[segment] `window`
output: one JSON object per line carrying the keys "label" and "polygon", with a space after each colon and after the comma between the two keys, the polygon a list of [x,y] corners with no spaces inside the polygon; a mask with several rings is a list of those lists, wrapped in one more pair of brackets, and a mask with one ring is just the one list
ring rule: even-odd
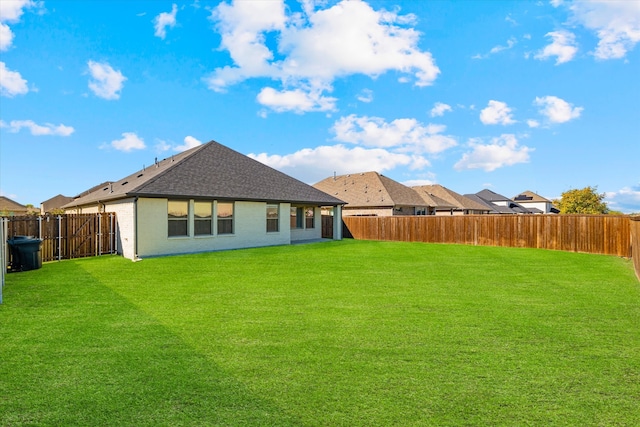
{"label": "window", "polygon": [[301,207],[293,207],[293,205],[290,209],[290,225],[291,229],[302,229],[303,227],[303,208]]}
{"label": "window", "polygon": [[278,205],[274,205],[268,204],[266,210],[266,219],[267,223],[266,230],[268,232],[279,232],[279,212]]}
{"label": "window", "polygon": [[188,236],[188,201],[184,201],[168,200],[168,237],[184,236]]}
{"label": "window", "polygon": [[218,202],[217,207],[217,234],[233,234],[234,230],[233,224],[234,208],[233,203],[227,202]]}
{"label": "window", "polygon": [[194,204],[194,233],[196,236],[201,235],[210,235],[213,233],[212,226],[212,202],[203,202],[195,201]]}
{"label": "window", "polygon": [[313,207],[306,207],[305,210],[305,228],[310,229],[315,228],[315,212]]}

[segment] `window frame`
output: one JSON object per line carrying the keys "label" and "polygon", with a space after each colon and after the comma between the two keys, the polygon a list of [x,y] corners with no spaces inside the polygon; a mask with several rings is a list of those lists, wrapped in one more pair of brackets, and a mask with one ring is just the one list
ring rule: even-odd
{"label": "window frame", "polygon": [[304,207],[304,221],[305,229],[315,229],[315,208],[312,206],[306,206],[308,207]]}
{"label": "window frame", "polygon": [[[274,233],[279,232],[280,208],[280,204],[266,204],[266,233]],[[275,217],[269,217],[270,209],[275,209]]]}
{"label": "window frame", "polygon": [[[216,226],[217,224],[216,233],[218,235],[233,235],[235,232],[235,204],[233,201],[229,202],[225,201],[221,202],[219,200],[216,204]],[[231,215],[228,217],[220,217],[220,205],[231,205]],[[227,226],[222,225],[227,223],[227,222],[231,223],[230,231],[225,231],[221,232],[221,230],[226,230]]]}
{"label": "window frame", "polygon": [[[190,204],[188,200],[180,199],[167,199],[167,238],[180,238],[189,237],[189,224]],[[177,216],[171,216],[172,209],[171,205],[178,203],[186,205],[186,211],[185,215]],[[181,226],[179,230],[175,225],[182,222],[185,226]],[[175,234],[176,230],[180,231],[180,234]],[[182,230],[184,227],[184,234],[182,234]]]}
{"label": "window frame", "polygon": [[[211,236],[214,234],[213,217],[214,212],[213,201],[195,200],[193,204],[194,206],[193,210],[194,228],[194,236],[198,237],[203,236]],[[205,206],[209,206],[209,215],[205,217],[198,217],[198,205]],[[203,233],[199,231],[199,225],[208,224],[208,231]]]}

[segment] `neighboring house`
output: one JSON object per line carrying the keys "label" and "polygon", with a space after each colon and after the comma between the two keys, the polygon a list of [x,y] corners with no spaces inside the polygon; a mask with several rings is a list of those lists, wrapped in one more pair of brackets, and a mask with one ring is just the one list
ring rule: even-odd
{"label": "neighboring house", "polygon": [[[64,206],[68,213],[116,212],[118,252],[130,260],[142,257],[287,244],[298,241],[321,238],[321,207],[331,206],[339,218],[342,201],[216,142],[212,141],[160,161],[118,181],[105,183],[96,189],[83,193]],[[334,221],[333,239],[341,239],[341,221]]]}
{"label": "neighboring house", "polygon": [[484,204],[491,209],[490,214],[530,214],[534,212],[519,204],[511,199],[487,189],[484,189],[474,194],[465,194],[465,197],[468,197],[480,203]]}
{"label": "neighboring house", "polygon": [[59,213],[56,211],[62,211],[61,207],[75,199],[73,197],[63,196],[62,194],[58,194],[58,195],[51,198],[41,203],[40,208],[40,213],[44,215],[45,214],[54,212]]}
{"label": "neighboring house", "polygon": [[0,196],[0,216],[17,216],[26,215],[32,212],[28,207],[18,203],[4,196]]}
{"label": "neighboring house", "polygon": [[415,190],[421,195],[426,195],[430,197],[435,197],[447,203],[451,206],[449,209],[444,209],[436,210],[435,215],[455,215],[478,214],[486,214],[490,212],[490,210],[487,206],[462,195],[455,192],[441,185],[435,184],[431,185],[416,186],[412,187]]}
{"label": "neighboring house", "polygon": [[545,214],[550,213],[555,214],[560,213],[558,209],[554,207],[552,201],[549,200],[537,194],[530,191],[526,191],[514,197],[513,200],[531,210],[536,209],[540,211],[535,213],[543,213]]}
{"label": "neighboring house", "polygon": [[431,214],[431,207],[412,189],[402,184],[376,172],[365,172],[329,177],[313,185],[317,189],[346,202],[342,210],[342,216],[390,216],[413,215],[424,215]]}

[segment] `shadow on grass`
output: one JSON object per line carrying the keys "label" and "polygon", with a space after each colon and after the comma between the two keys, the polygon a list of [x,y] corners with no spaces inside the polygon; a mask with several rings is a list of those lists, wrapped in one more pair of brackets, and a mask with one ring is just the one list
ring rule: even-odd
{"label": "shadow on grass", "polygon": [[[210,360],[189,346],[149,315],[143,312],[103,284],[77,264],[65,261],[64,266],[54,263],[45,265],[43,269],[9,276],[5,290],[5,304],[0,307],[0,425],[154,425],[297,425],[301,424],[265,398],[254,395],[245,386],[220,369]],[[52,269],[63,283],[51,283],[45,278]]]}

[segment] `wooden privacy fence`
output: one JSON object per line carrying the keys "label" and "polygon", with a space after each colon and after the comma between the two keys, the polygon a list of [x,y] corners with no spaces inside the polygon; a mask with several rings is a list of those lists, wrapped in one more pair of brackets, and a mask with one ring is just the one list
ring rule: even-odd
{"label": "wooden privacy fence", "polygon": [[640,281],[640,216],[635,216],[630,218],[631,236],[632,255],[635,271],[638,278]]}
{"label": "wooden privacy fence", "polygon": [[[105,254],[112,254],[117,252],[116,241],[116,217],[114,213],[101,213],[97,214],[55,215],[33,216],[17,216],[4,218],[6,234],[3,243],[15,236],[27,236],[42,239],[41,253],[43,262],[56,260],[95,256]],[[7,258],[12,257],[9,249]]]}
{"label": "wooden privacy fence", "polygon": [[628,216],[602,215],[465,215],[458,216],[343,217],[345,228],[344,236],[357,239],[378,240],[411,241],[422,242],[535,248],[614,255],[624,257],[631,257],[631,222]]}

